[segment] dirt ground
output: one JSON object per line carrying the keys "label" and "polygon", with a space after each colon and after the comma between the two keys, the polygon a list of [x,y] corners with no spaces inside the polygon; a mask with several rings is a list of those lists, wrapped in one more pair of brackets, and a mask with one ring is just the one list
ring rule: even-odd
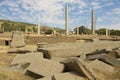
{"label": "dirt ground", "polygon": [[13,70],[9,68],[9,65],[12,60],[12,58],[17,54],[13,53],[15,54],[11,53],[13,54],[8,54],[7,51],[7,49],[10,47],[6,46],[0,46],[0,80],[35,80],[33,79],[32,78],[27,76],[20,72],[16,71]]}

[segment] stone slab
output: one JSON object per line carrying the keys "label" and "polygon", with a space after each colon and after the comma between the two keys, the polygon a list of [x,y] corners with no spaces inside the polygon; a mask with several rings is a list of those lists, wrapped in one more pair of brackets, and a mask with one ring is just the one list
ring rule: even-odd
{"label": "stone slab", "polygon": [[119,61],[112,57],[108,55],[102,55],[100,59],[103,61],[104,61],[116,67],[120,67],[120,61]]}
{"label": "stone slab", "polygon": [[41,78],[39,79],[35,79],[38,80],[52,80],[51,77],[52,76],[48,76],[46,77]]}
{"label": "stone slab", "polygon": [[[51,76],[52,75],[56,73],[60,73],[63,72],[64,69],[64,65],[58,62],[46,59],[40,59],[36,61],[35,59],[34,62],[31,63],[28,68],[27,68],[25,73],[28,74],[31,72],[34,74],[36,74],[40,76],[41,77]],[[33,75],[32,77],[34,77]]]}
{"label": "stone slab", "polygon": [[92,80],[96,80],[97,79],[95,74],[91,67],[84,61],[79,58],[80,59],[74,58],[72,59],[70,59],[63,62],[65,65],[67,70],[68,68],[68,71],[73,71],[79,74],[80,75],[85,76],[89,79]]}
{"label": "stone slab", "polygon": [[60,44],[60,45],[58,44],[55,46],[48,47],[50,46],[43,48],[38,48],[38,51],[43,52],[46,57],[47,58],[51,59],[52,57],[56,57],[67,58],[72,57],[79,56],[84,53],[85,54],[90,54],[96,51],[97,50],[101,50],[106,48],[107,47],[115,48],[120,46],[119,43],[120,45],[120,41],[113,42],[111,41],[101,41],[97,43],[96,42],[82,43],[77,43],[71,44],[73,43]]}
{"label": "stone slab", "polygon": [[16,32],[13,32],[12,36],[12,40],[10,46],[12,48],[26,47],[25,46],[24,36],[23,32],[18,31],[14,31]]}
{"label": "stone slab", "polygon": [[114,68],[112,66],[105,63],[96,59],[96,60],[89,62],[89,65],[94,69],[99,71],[103,73],[113,73],[114,72]]}
{"label": "stone slab", "polygon": [[34,61],[35,60],[40,60],[38,59],[43,58],[43,53],[39,52],[37,53],[31,53],[21,54],[17,54],[13,59],[11,63],[11,65],[13,65],[23,63],[30,63]]}
{"label": "stone slab", "polygon": [[67,73],[54,74],[54,77],[53,75],[52,80],[85,80],[87,79],[83,77],[78,75],[71,72],[65,72]]}
{"label": "stone slab", "polygon": [[25,47],[20,47],[22,48],[12,48],[8,49],[8,51],[6,52],[11,53],[27,53],[33,51],[29,48]]}

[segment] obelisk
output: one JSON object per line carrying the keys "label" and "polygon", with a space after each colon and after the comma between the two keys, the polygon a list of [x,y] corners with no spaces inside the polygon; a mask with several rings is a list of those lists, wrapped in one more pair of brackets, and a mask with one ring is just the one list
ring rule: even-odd
{"label": "obelisk", "polygon": [[78,26],[76,27],[77,35],[79,35],[79,27]]}
{"label": "obelisk", "polygon": [[108,29],[106,27],[106,36],[108,36]]}
{"label": "obelisk", "polygon": [[92,15],[91,28],[91,33],[94,34],[95,34],[95,19],[94,10],[92,8]]}
{"label": "obelisk", "polygon": [[38,22],[38,32],[37,30],[39,36],[40,34],[40,19]]}
{"label": "obelisk", "polygon": [[69,28],[68,21],[69,18],[68,13],[69,15],[68,10],[68,5],[66,5],[65,10],[65,27],[66,35],[69,35],[69,31],[68,26]]}

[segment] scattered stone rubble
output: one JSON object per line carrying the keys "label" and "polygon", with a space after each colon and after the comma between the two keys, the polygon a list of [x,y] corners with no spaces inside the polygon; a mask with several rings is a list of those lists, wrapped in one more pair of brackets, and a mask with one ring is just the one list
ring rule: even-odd
{"label": "scattered stone rubble", "polygon": [[[105,74],[109,73],[114,74],[115,72],[115,68],[120,68],[120,61],[118,60],[120,57],[120,49],[117,47],[120,47],[120,42],[109,42],[99,41],[97,45],[95,40],[95,41],[88,43],[74,44],[76,45],[70,44],[66,45],[62,44],[56,46],[52,45],[50,48],[50,44],[47,44],[49,46],[44,46],[42,45],[46,45],[46,42],[45,44],[41,43],[37,44],[38,45],[37,52],[22,54],[17,54],[13,59],[10,66],[12,68],[18,67],[18,68],[22,69],[23,73],[32,77],[38,80],[116,80],[109,77],[107,79],[103,77],[99,77],[99,75],[97,75],[96,70],[100,72],[98,73]],[[22,53],[25,53],[21,51],[19,51]],[[118,78],[115,79],[119,79],[120,75]],[[109,49],[107,48],[110,47]],[[16,46],[15,48],[17,48]]]}

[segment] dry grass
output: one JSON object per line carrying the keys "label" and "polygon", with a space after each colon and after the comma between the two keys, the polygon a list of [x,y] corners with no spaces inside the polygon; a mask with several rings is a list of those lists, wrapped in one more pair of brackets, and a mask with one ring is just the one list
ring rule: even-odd
{"label": "dry grass", "polygon": [[22,74],[23,73],[14,72],[10,71],[12,72],[0,72],[0,80],[33,80],[33,79],[29,77]]}
{"label": "dry grass", "polygon": [[33,79],[32,78],[27,76],[20,72],[16,72],[9,68],[9,65],[12,60],[12,58],[17,54],[8,54],[7,51],[9,47],[4,46],[0,46],[0,80],[35,80]]}

